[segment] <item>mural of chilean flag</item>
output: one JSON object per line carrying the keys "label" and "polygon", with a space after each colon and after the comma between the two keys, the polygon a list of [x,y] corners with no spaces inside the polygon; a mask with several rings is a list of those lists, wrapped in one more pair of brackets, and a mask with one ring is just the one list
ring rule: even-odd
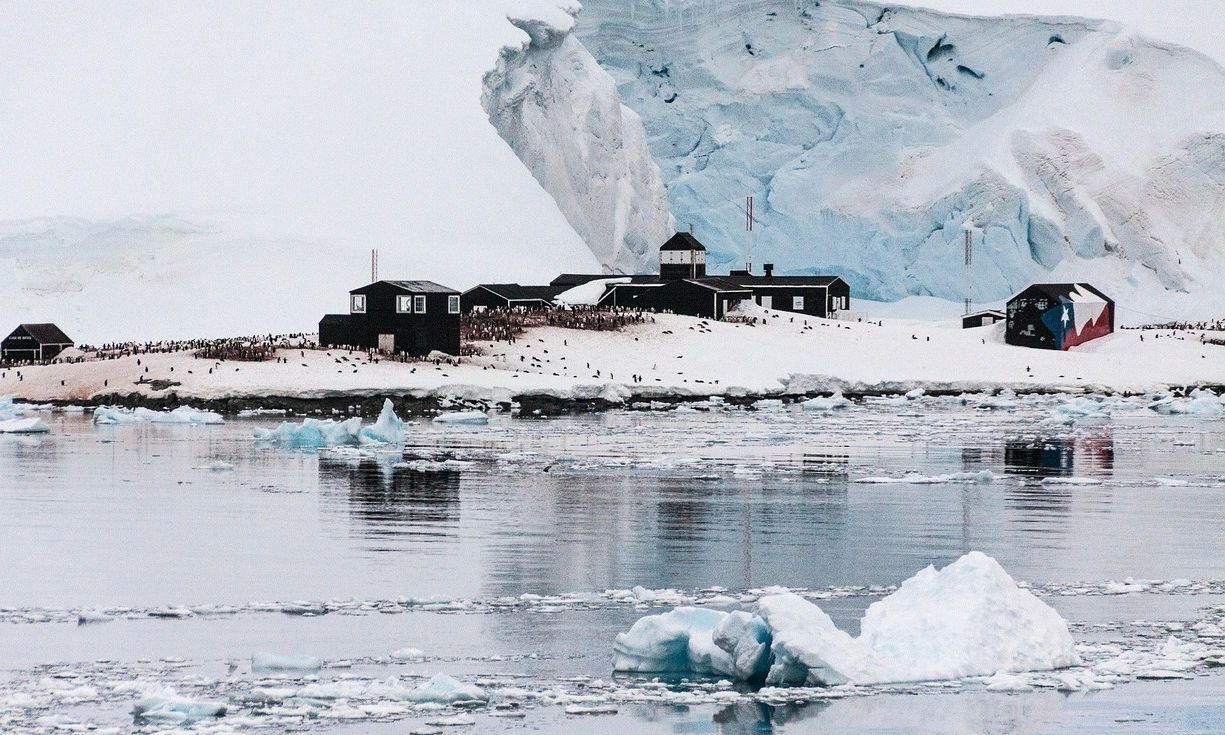
{"label": "mural of chilean flag", "polygon": [[1061,284],[1034,284],[1010,299],[1007,308],[1006,343],[1014,345],[1046,349],[1065,350],[1111,333],[1114,328],[1114,301],[1088,283],[1065,283]]}

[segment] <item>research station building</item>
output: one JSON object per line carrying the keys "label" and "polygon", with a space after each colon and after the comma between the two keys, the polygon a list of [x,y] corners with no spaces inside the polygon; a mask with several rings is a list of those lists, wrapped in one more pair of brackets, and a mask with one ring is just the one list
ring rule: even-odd
{"label": "research station building", "polygon": [[52,360],[66,349],[74,346],[73,341],[54,323],[29,323],[20,325],[0,342],[0,360],[8,362],[34,362]]}
{"label": "research station building", "polygon": [[1008,344],[1034,348],[1065,350],[1113,332],[1115,321],[1115,304],[1109,297],[1088,283],[1032,284],[1007,302],[1005,339]]}
{"label": "research station building", "polygon": [[349,313],[325,315],[319,325],[319,345],[326,347],[338,347],[380,351],[389,354],[401,353],[416,356],[425,356],[434,351],[455,355],[460,354],[460,324],[461,296],[459,291],[426,280],[381,280],[349,292]]}

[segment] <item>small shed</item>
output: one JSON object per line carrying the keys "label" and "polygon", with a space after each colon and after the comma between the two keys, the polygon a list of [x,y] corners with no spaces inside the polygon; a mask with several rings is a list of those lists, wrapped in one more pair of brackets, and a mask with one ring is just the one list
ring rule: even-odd
{"label": "small shed", "polygon": [[350,314],[328,314],[319,323],[319,341],[321,346],[343,347],[424,356],[435,350],[457,356],[460,350],[460,324],[461,296],[459,291],[429,281],[419,280],[381,280],[349,292]]}
{"label": "small shed", "polygon": [[1006,343],[1014,345],[1043,349],[1064,350],[1114,332],[1115,304],[1109,297],[1088,283],[1033,284],[1008,301],[1006,315]]}
{"label": "small shed", "polygon": [[20,325],[0,343],[0,359],[11,362],[28,361],[43,361],[53,359],[64,350],[73,346],[74,342],[54,323],[31,323]]}
{"label": "small shed", "polygon": [[987,309],[964,315],[962,318],[962,328],[965,329],[989,326],[1006,319],[1006,315],[1004,311],[996,309]]}

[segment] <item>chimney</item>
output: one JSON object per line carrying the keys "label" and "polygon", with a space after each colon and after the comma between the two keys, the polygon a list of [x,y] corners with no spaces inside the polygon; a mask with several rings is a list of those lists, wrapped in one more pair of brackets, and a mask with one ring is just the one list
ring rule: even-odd
{"label": "chimney", "polygon": [[772,263],[764,263],[763,266],[765,277],[770,278],[773,274],[774,264]]}

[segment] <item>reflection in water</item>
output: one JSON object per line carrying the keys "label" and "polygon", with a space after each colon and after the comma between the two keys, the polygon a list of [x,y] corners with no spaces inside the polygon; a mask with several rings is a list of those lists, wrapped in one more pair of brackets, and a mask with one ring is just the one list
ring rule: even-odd
{"label": "reflection in water", "polygon": [[1004,458],[1006,473],[1034,477],[1050,477],[1079,475],[1108,475],[1114,470],[1114,439],[1108,431],[1090,436],[1076,437],[1022,438],[1006,440]]}
{"label": "reflection in water", "polygon": [[459,522],[460,472],[447,469],[424,471],[412,469],[395,457],[330,458],[325,455],[319,458],[320,487],[330,496],[345,498],[349,515],[360,522],[362,535],[371,538],[381,538],[405,536],[450,536]]}
{"label": "reflection in water", "polygon": [[722,735],[764,735],[772,733],[786,725],[793,724],[818,715],[829,704],[824,702],[777,705],[749,701],[736,703],[723,708],[713,714],[713,731]]}

